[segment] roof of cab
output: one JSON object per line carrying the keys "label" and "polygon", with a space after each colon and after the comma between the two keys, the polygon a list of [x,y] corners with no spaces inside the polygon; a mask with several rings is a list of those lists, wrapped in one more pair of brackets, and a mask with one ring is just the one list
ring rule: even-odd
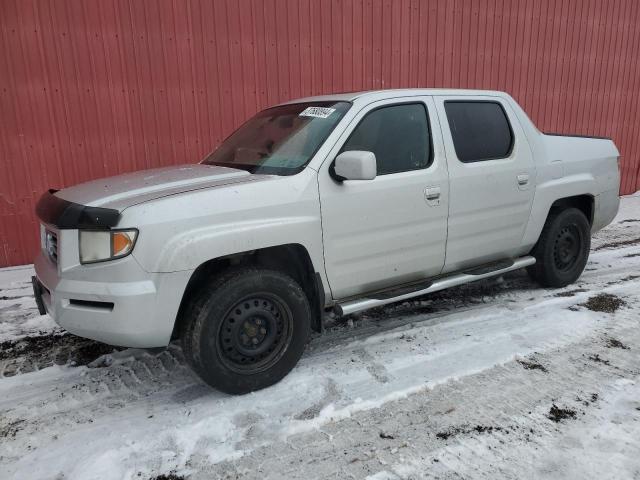
{"label": "roof of cab", "polygon": [[372,101],[411,96],[442,96],[446,95],[467,96],[498,96],[503,97],[507,95],[505,92],[488,90],[448,89],[415,89],[388,89],[340,93],[294,99],[281,103],[284,104],[329,101],[353,101],[360,99]]}

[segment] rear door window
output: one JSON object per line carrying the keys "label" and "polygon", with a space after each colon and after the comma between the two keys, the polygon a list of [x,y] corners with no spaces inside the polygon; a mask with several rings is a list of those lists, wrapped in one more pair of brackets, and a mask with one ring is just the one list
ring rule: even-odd
{"label": "rear door window", "polygon": [[483,101],[456,101],[445,101],[444,105],[457,157],[462,162],[466,163],[505,158],[509,156],[513,147],[514,137],[508,118],[501,104],[497,102]]}

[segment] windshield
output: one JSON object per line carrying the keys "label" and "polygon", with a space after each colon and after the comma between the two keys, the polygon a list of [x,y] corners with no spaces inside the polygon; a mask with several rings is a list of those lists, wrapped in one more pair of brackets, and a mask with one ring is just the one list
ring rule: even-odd
{"label": "windshield", "polygon": [[300,172],[307,164],[352,104],[345,102],[310,102],[278,106],[262,111],[244,124],[230,136],[213,152],[206,157],[201,163],[241,169],[254,173],[290,175]]}

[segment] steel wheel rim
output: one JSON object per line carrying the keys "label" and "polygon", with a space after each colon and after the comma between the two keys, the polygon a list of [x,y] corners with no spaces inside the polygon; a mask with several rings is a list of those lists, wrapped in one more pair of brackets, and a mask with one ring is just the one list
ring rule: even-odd
{"label": "steel wheel rim", "polygon": [[572,269],[578,261],[582,248],[583,240],[581,232],[576,225],[572,224],[563,227],[558,234],[555,241],[553,254],[554,258],[554,263],[557,269],[561,271],[567,271]]}
{"label": "steel wheel rim", "polygon": [[284,301],[274,294],[264,292],[246,296],[234,304],[225,314],[219,328],[217,336],[218,351],[220,359],[226,367],[237,373],[252,374],[266,370],[274,365],[282,356],[290,343],[293,329],[293,316],[289,308]]}

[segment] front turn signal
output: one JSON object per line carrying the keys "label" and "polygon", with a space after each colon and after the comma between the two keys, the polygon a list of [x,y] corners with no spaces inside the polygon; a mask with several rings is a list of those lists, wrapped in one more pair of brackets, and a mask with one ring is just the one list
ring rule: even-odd
{"label": "front turn signal", "polygon": [[80,262],[83,264],[101,262],[121,258],[131,253],[135,244],[138,232],[135,228],[128,230],[108,230],[102,231],[80,230],[79,235],[79,250]]}

